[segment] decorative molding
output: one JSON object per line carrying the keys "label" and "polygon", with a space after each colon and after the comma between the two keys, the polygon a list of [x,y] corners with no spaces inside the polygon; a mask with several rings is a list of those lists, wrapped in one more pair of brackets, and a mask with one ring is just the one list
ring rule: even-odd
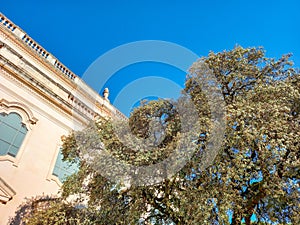
{"label": "decorative molding", "polygon": [[[14,34],[14,32],[4,29],[3,31],[8,33],[8,36],[12,42],[18,46],[20,51],[24,54],[33,53],[28,56],[34,61],[41,64],[55,74],[64,81],[65,81],[74,89],[78,91],[80,90],[81,94],[87,98],[86,100],[95,100],[95,97],[90,95],[85,88],[88,88],[104,101],[104,98],[97,93],[87,85],[75,74],[68,68],[64,65],[50,53],[45,50],[45,55],[49,55],[46,58],[37,52],[31,45],[38,45],[38,43],[32,39],[31,40],[32,42],[29,46],[24,37],[26,37],[30,38],[23,30],[24,35],[26,35],[22,38],[21,38]],[[125,120],[128,118],[113,106],[111,105],[115,113],[109,113],[109,116],[117,117],[119,119]],[[11,21],[10,21],[2,14],[3,17],[13,24]],[[15,25],[18,29],[15,30],[21,29]],[[14,36],[15,38],[10,37]]]}
{"label": "decorative molding", "polygon": [[79,115],[78,116],[73,112],[70,110],[66,110],[62,105],[57,103],[58,102],[51,101],[51,98],[47,97],[44,93],[38,90],[37,89],[36,87],[32,86],[28,86],[23,82],[20,79],[20,75],[17,80],[17,77],[13,71],[8,71],[8,68],[2,68],[0,66],[0,71],[21,88],[31,93],[35,96],[39,98],[42,98],[43,101],[56,109],[56,111],[63,113],[64,115],[69,117],[80,124],[85,125],[87,124],[86,119]]}
{"label": "decorative molding", "polygon": [[26,118],[25,122],[30,124],[33,125],[37,123],[38,119],[34,117],[32,112],[25,104],[17,102],[8,102],[8,101],[4,99],[0,99],[0,111],[4,111],[7,112],[10,110],[14,110],[14,109],[18,111],[22,111],[26,116]]}
{"label": "decorative molding", "polygon": [[53,172],[57,158],[57,157],[59,153],[60,149],[62,143],[58,144],[57,144],[55,152],[52,157],[50,165],[48,171],[47,175],[46,180],[50,181],[54,181],[60,188],[62,186],[62,182],[60,181],[58,177],[53,175]]}
{"label": "decorative molding", "polygon": [[0,162],[3,161],[7,161],[13,163],[13,166],[14,164],[17,168],[16,159],[16,158],[12,156],[8,155],[1,155],[0,158]]}
{"label": "decorative molding", "polygon": [[[79,76],[76,75],[56,58],[39,44],[35,41],[25,32],[22,29],[15,25],[17,29],[15,31],[19,30],[23,33],[22,37],[18,36],[15,32],[8,29],[4,25],[3,27],[0,21],[0,26],[1,34],[4,33],[6,39],[9,37],[12,42],[18,46],[20,51],[28,56],[32,60],[36,62],[45,66],[49,70],[54,73],[59,77],[63,79],[73,86],[76,85],[76,81]],[[39,46],[44,54],[41,54],[35,47]],[[7,20],[9,19],[5,17],[0,11],[0,18],[3,17]]]}
{"label": "decorative molding", "polygon": [[63,183],[60,181],[58,177],[52,174],[51,173],[50,178],[47,178],[47,180],[51,181],[51,180],[55,182],[58,186],[58,187],[62,187]]}
{"label": "decorative molding", "polygon": [[14,188],[10,187],[0,176],[0,203],[5,204],[13,198],[16,194],[16,192],[12,189]]}
{"label": "decorative molding", "polygon": [[[18,81],[22,87],[28,86],[30,92],[35,93],[37,92],[41,96],[47,101],[56,106],[57,110],[63,110],[74,117],[83,124],[88,124],[88,121],[92,119],[87,113],[88,106],[85,107],[87,111],[81,111],[75,106],[70,104],[67,99],[65,99],[46,85],[41,82],[35,78],[29,73],[27,71],[23,71],[21,67],[13,63],[6,58],[0,55],[0,65],[3,64],[0,68],[0,70],[9,75],[14,81]],[[60,85],[55,82],[53,84],[57,86],[62,91],[67,95],[68,93],[70,96],[70,92],[66,90]],[[85,105],[81,100],[80,101],[81,105]],[[72,110],[77,113],[75,115]],[[90,112],[93,109],[89,108]],[[44,76],[48,76],[45,73]]]}
{"label": "decorative molding", "polygon": [[5,99],[0,99],[0,113],[3,113],[8,114],[12,112],[16,112],[17,113],[22,117],[22,121],[26,126],[28,129],[28,131],[20,147],[16,156],[14,157],[7,155],[0,156],[0,161],[7,161],[12,162],[14,166],[18,167],[18,165],[22,156],[27,142],[31,133],[33,127],[31,127],[37,123],[38,119],[34,117],[32,111],[25,105],[21,103],[17,102],[10,102]]}

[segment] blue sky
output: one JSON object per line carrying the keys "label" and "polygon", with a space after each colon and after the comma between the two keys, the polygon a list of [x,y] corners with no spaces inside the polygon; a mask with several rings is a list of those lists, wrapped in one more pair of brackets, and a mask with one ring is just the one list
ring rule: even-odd
{"label": "blue sky", "polygon": [[[123,1],[119,0],[103,1],[75,1],[66,0],[38,1],[31,0],[23,1],[17,0],[3,2],[0,7],[2,13],[3,13],[74,72],[85,79],[84,74],[89,67],[96,59],[110,50],[124,44],[136,41],[149,40],[161,40],[175,43],[188,49],[200,56],[205,56],[211,51],[215,52],[232,49],[237,43],[244,47],[255,46],[263,46],[267,52],[267,56],[277,58],[286,53],[292,52],[296,68],[300,66],[300,2],[296,0],[274,1],[236,1],[232,0],[224,1],[219,0],[203,1]],[[175,67],[161,63],[146,62],[131,65],[115,73],[106,83],[94,88],[101,93],[103,86],[108,86],[110,90],[110,99],[113,104],[123,88],[141,78],[149,76],[164,78],[176,83],[179,87],[183,87],[186,71],[181,71]],[[151,82],[146,82],[146,87],[139,89],[135,87],[130,96],[143,92],[145,88],[151,88]],[[118,103],[117,107],[128,115],[128,106]],[[177,96],[173,89],[169,91],[171,97]],[[163,85],[167,90],[170,85]],[[158,92],[155,96],[161,96]]]}

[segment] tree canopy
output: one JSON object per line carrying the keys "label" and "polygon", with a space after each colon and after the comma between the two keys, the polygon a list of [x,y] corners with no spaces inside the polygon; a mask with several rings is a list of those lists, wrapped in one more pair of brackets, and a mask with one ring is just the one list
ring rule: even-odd
{"label": "tree canopy", "polygon": [[[59,224],[202,224],[300,224],[299,214],[300,210],[299,184],[300,174],[300,80],[299,71],[294,68],[289,55],[284,55],[280,59],[266,58],[264,48],[243,48],[238,46],[231,50],[218,53],[211,52],[207,57],[203,57],[193,64],[187,76],[182,98],[177,101],[162,100],[145,102],[133,111],[128,122],[131,133],[140,139],[151,140],[158,144],[151,148],[146,144],[134,149],[129,143],[130,137],[125,144],[116,133],[113,121],[103,118],[93,122],[84,130],[71,133],[65,140],[63,146],[64,159],[73,162],[79,161],[80,169],[63,183],[60,201],[55,201],[48,206],[46,210],[37,210],[27,216],[28,224],[47,224],[41,220],[37,220],[42,214],[45,221],[55,221]],[[188,97],[193,103],[197,117],[197,130],[187,131],[196,133],[196,139],[189,140],[193,145],[183,145],[196,149],[180,170],[161,182],[148,185],[129,185],[125,180],[117,182],[104,176],[95,165],[90,163],[91,157],[85,157],[84,148],[93,149],[95,154],[103,149],[115,158],[127,164],[142,166],[154,165],[170,156],[182,140],[182,121],[178,106],[178,101],[186,102]],[[217,129],[223,129],[221,141],[217,153],[213,158],[209,158],[209,139],[213,134],[214,125],[212,105],[217,105],[213,98],[209,98],[199,82],[209,70],[214,76],[215,81],[207,84],[216,85],[224,102],[224,114],[217,115],[226,122]],[[104,156],[103,162],[107,162],[107,167],[114,173],[114,168]],[[148,130],[156,130],[156,127],[162,127],[164,131],[158,134]],[[183,156],[192,149],[182,148]],[[208,159],[212,161],[204,166],[203,162]],[[73,196],[71,203],[65,200]]]}

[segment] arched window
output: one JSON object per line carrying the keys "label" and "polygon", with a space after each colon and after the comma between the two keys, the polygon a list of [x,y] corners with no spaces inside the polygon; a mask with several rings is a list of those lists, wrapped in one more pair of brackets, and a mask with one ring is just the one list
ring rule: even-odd
{"label": "arched window", "polygon": [[10,155],[14,157],[16,156],[21,145],[25,137],[28,130],[25,125],[26,124],[22,123],[22,119],[20,115],[14,112],[8,114],[2,113],[0,113],[0,155]]}
{"label": "arched window", "polygon": [[63,161],[63,156],[61,150],[60,150],[57,157],[55,165],[53,171],[53,175],[58,177],[60,181],[60,182],[64,182],[67,177],[78,171],[79,167],[78,164],[74,163],[71,163],[67,161]]}

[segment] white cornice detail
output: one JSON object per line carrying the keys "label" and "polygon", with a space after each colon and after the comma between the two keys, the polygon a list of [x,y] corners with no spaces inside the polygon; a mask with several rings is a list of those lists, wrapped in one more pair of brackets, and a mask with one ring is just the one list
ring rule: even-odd
{"label": "white cornice detail", "polygon": [[5,204],[12,199],[15,194],[16,196],[16,192],[12,189],[14,188],[10,187],[0,176],[0,202],[4,204]]}

